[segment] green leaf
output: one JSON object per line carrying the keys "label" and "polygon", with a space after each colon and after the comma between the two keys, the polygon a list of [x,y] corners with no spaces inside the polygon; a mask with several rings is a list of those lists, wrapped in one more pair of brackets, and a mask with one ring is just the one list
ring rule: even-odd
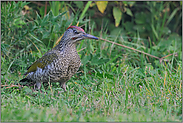
{"label": "green leaf", "polygon": [[54,22],[56,22],[59,18],[60,20],[60,16],[61,18],[65,13],[66,15],[67,11],[64,12],[56,16],[51,20]]}
{"label": "green leaf", "polygon": [[131,16],[133,16],[133,15],[130,9],[128,8],[126,8],[126,13]]}
{"label": "green leaf", "polygon": [[50,7],[51,5],[51,9],[52,11],[54,16],[57,16],[59,13],[60,5],[60,1],[52,1]]}
{"label": "green leaf", "polygon": [[127,3],[131,8],[135,3],[135,1],[127,1]]}
{"label": "green leaf", "polygon": [[83,6],[83,1],[74,1],[74,2],[79,9],[82,9],[84,5]]}
{"label": "green leaf", "polygon": [[48,38],[50,36],[50,32],[48,31],[44,33],[43,34],[42,39]]}
{"label": "green leaf", "polygon": [[88,1],[87,4],[86,4],[84,9],[80,17],[79,16],[79,20],[81,20],[83,18],[89,7],[92,2],[93,1]]}
{"label": "green leaf", "polygon": [[133,27],[136,31],[137,30],[140,32],[145,32],[145,29],[144,25],[136,25]]}
{"label": "green leaf", "polygon": [[116,7],[113,7],[113,14],[115,21],[115,26],[118,27],[122,17],[122,13],[120,9]]}
{"label": "green leaf", "polygon": [[143,24],[147,22],[145,21],[149,18],[147,18],[147,14],[146,14],[142,12],[140,13],[135,13],[135,22],[138,24]]}
{"label": "green leaf", "polygon": [[96,4],[98,8],[98,9],[101,13],[105,13],[104,12],[107,6],[108,2],[109,1],[97,1]]}
{"label": "green leaf", "polygon": [[159,37],[152,23],[151,25],[151,29],[152,27],[153,32],[157,39],[159,39]]}
{"label": "green leaf", "polygon": [[168,19],[168,20],[166,24],[168,25],[175,15],[180,8],[175,8],[177,9],[173,9],[175,10],[173,11]]}
{"label": "green leaf", "polygon": [[134,31],[133,30],[133,23],[128,21],[124,23],[125,30],[129,31],[130,32]]}
{"label": "green leaf", "polygon": [[118,35],[122,33],[120,32],[124,29],[123,28],[117,27],[113,29],[112,28],[110,35],[116,35],[117,36]]}
{"label": "green leaf", "polygon": [[13,23],[16,27],[21,28],[23,24],[24,26],[26,23],[20,18],[16,18],[18,19],[15,19]]}
{"label": "green leaf", "polygon": [[163,34],[170,34],[171,32],[171,30],[167,27],[163,27],[162,30]]}

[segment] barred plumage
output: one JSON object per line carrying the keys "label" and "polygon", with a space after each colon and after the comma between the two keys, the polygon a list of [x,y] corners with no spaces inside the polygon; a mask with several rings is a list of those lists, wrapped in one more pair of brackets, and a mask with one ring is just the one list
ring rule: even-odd
{"label": "barred plumage", "polygon": [[19,81],[23,83],[27,81],[33,81],[34,84],[35,82],[37,87],[39,90],[41,86],[41,82],[59,82],[63,89],[66,91],[66,87],[65,83],[76,73],[80,66],[81,62],[80,58],[76,50],[76,42],[86,38],[91,39],[95,39],[97,40],[98,38],[93,36],[89,34],[86,34],[82,28],[75,26],[70,26],[66,31],[63,36],[59,44],[52,49],[47,52],[40,58],[36,61],[29,67],[28,66],[27,72],[23,75],[26,75],[26,77]]}

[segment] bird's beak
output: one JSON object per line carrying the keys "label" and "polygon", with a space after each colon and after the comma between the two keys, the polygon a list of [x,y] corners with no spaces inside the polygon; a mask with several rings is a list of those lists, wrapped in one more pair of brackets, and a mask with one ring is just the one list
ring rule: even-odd
{"label": "bird's beak", "polygon": [[86,38],[90,39],[94,39],[98,40],[98,38],[92,35],[88,34],[86,34],[82,35]]}

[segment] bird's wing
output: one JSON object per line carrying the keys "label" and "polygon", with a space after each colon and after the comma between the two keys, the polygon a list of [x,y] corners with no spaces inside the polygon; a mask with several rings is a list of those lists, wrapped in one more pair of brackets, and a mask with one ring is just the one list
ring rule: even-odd
{"label": "bird's wing", "polygon": [[51,63],[56,59],[58,58],[57,54],[55,53],[50,53],[46,54],[33,63],[32,65],[27,68],[27,72],[23,75],[26,75],[31,72],[35,72],[37,69],[37,67],[42,68],[42,69],[46,66]]}

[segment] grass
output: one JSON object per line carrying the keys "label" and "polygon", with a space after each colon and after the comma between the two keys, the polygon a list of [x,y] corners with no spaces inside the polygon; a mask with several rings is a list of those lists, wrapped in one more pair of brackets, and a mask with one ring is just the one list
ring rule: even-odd
{"label": "grass", "polygon": [[[88,121],[91,122],[98,121],[102,122],[109,121],[113,122],[115,121],[119,122],[130,121],[154,121],[158,122],[163,121],[181,121],[182,106],[180,105],[182,104],[181,69],[182,67],[180,62],[178,68],[175,72],[171,72],[168,65],[162,65],[161,72],[157,69],[151,70],[147,68],[145,73],[141,73],[139,68],[132,68],[128,66],[130,65],[125,65],[114,71],[118,74],[111,78],[107,78],[105,74],[111,72],[103,68],[103,77],[96,75],[91,76],[87,73],[87,80],[82,76],[78,77],[74,76],[67,84],[67,92],[65,93],[58,94],[57,91],[62,89],[58,86],[54,85],[46,90],[42,90],[48,93],[46,95],[45,93],[33,92],[29,87],[24,87],[21,91],[18,87],[6,88],[5,87],[1,89],[1,115],[2,121],[9,121],[7,122],[15,121],[26,122],[30,121],[35,122],[59,122],[63,121],[80,122],[84,122]],[[141,79],[142,75],[145,78]],[[101,65],[105,68],[107,66]]]}
{"label": "grass", "polygon": [[[62,15],[54,16],[51,11],[45,17],[36,19],[25,24],[17,24],[26,30],[17,29],[12,23],[14,18],[12,13],[7,11],[13,7],[10,6],[3,9],[2,13],[3,20],[2,25],[4,24],[3,28],[1,42],[2,40],[1,49],[2,53],[1,58],[1,122],[11,122],[15,121],[24,122],[97,122],[124,122],[126,121],[145,122],[149,121],[154,122],[166,121],[164,122],[182,121],[182,59],[182,47],[181,36],[173,35],[169,34],[171,38],[167,37],[165,41],[163,37],[157,45],[152,45],[151,40],[141,39],[138,33],[131,37],[131,41],[127,41],[129,37],[120,34],[113,36],[106,33],[107,29],[102,27],[103,32],[94,31],[96,25],[93,23],[84,22],[86,32],[96,36],[102,33],[102,38],[131,47],[155,56],[162,57],[172,53],[178,53],[178,55],[174,54],[165,58],[161,63],[156,59],[122,47],[101,40],[97,41],[91,40],[82,40],[77,46],[78,53],[81,58],[82,64],[79,70],[67,83],[67,92],[57,93],[63,89],[56,83],[51,83],[46,87],[42,86],[42,93],[32,91],[32,87],[25,86],[22,88],[15,86],[19,80],[23,78],[23,73],[26,72],[26,68],[30,65],[39,57],[49,49],[51,49],[58,37],[62,35],[64,31],[70,24]],[[22,2],[18,5],[13,2],[18,14],[18,9],[26,3]],[[76,24],[77,17],[71,17],[70,22]],[[6,19],[6,13],[10,16]],[[18,33],[19,35],[11,36]],[[87,27],[91,27],[89,31]]]}

